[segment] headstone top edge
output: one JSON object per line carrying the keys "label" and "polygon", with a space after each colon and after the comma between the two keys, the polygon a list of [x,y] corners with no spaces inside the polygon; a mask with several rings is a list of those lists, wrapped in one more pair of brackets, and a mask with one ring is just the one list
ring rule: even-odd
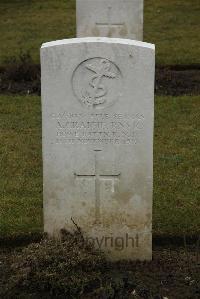
{"label": "headstone top edge", "polygon": [[98,37],[85,37],[81,38],[76,38],[59,40],[48,42],[42,44],[41,49],[57,46],[73,44],[86,43],[101,43],[114,44],[131,45],[150,49],[155,50],[155,45],[150,43],[143,42],[135,40],[118,38]]}

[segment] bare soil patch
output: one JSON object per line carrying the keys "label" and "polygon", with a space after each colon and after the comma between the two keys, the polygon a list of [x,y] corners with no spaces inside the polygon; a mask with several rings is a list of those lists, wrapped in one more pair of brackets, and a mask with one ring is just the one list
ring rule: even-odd
{"label": "bare soil patch", "polygon": [[185,65],[187,66],[177,66],[157,67],[156,70],[156,81],[155,90],[156,94],[161,95],[170,95],[174,96],[187,95],[199,95],[200,93],[200,66],[198,65],[193,65],[189,66]]}
{"label": "bare soil patch", "polygon": [[[155,91],[157,95],[169,95],[173,96],[188,95],[196,95],[200,94],[200,65],[191,65],[179,66],[173,65],[175,66],[160,66],[156,67],[156,76]],[[25,56],[21,60],[19,63],[9,63],[8,65],[0,67],[0,93],[9,94],[40,94],[41,87],[40,78],[40,65],[36,64],[33,64],[30,58]]]}
{"label": "bare soil patch", "polygon": [[198,254],[196,249],[192,247],[186,249],[182,248],[177,249],[171,248],[155,247],[153,254],[153,260],[150,262],[127,262],[112,263],[107,261],[102,253],[85,244],[83,237],[79,232],[73,234],[63,232],[62,242],[44,239],[37,243],[30,244],[29,246],[12,249],[0,249],[0,298],[7,298],[89,298],[122,298],[155,299],[168,298],[195,299],[200,298],[200,266]]}

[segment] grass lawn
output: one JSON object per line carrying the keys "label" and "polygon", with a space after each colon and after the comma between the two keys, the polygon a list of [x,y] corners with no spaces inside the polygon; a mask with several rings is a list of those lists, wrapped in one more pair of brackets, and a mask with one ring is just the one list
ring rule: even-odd
{"label": "grass lawn", "polygon": [[[187,233],[197,233],[200,226],[200,207],[199,203],[200,199],[199,177],[200,169],[200,152],[198,148],[200,133],[199,129],[200,123],[199,101],[198,97],[179,97],[175,98],[165,97],[156,97],[155,122],[154,174],[154,202],[153,225],[154,233],[180,234]],[[0,195],[0,236],[7,236],[25,233],[42,231],[42,173],[41,150],[41,114],[40,97],[34,96],[10,96],[0,95],[0,109],[1,113],[0,126],[0,152],[1,156],[0,165],[1,172],[0,181],[1,190]]]}
{"label": "grass lawn", "polygon": [[41,130],[40,97],[11,97],[4,96],[0,95],[0,111],[1,116],[0,121],[0,167],[1,171],[0,182],[1,189],[0,196],[0,235],[8,235],[18,233],[37,231],[41,230],[42,226],[42,177],[41,154]]}
{"label": "grass lawn", "polygon": [[[21,53],[28,53],[29,51],[35,62],[39,63],[39,47],[44,42],[52,40],[75,37],[75,0],[47,0],[43,1],[35,0],[0,0],[0,7],[1,14],[0,23],[0,45],[0,64],[5,63],[15,57],[19,57]],[[156,44],[157,58],[157,63],[161,65],[174,64],[193,64],[200,63],[200,59],[198,51],[199,47],[198,42],[199,38],[199,22],[200,4],[199,0],[145,0],[144,23],[144,41],[151,42]]]}

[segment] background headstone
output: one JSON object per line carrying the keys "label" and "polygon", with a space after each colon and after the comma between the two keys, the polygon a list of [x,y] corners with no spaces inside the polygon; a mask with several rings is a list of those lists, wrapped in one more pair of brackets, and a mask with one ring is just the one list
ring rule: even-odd
{"label": "background headstone", "polygon": [[77,37],[87,37],[91,36],[112,37],[127,38],[137,40],[143,40],[143,0],[76,0],[77,24]]}
{"label": "background headstone", "polygon": [[123,259],[151,259],[152,186],[153,180],[153,131],[154,99],[154,45],[123,39],[95,38],[79,38],[47,43],[43,45],[41,51],[42,85],[43,150],[44,188],[44,230],[52,236],[58,236],[61,229],[74,230],[74,222],[85,232],[86,240],[106,252],[109,258],[114,260]]}

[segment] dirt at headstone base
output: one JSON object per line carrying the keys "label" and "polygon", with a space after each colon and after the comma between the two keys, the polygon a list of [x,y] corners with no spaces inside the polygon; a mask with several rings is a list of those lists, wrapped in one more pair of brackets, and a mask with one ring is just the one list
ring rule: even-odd
{"label": "dirt at headstone base", "polygon": [[170,95],[174,96],[185,95],[199,95],[200,93],[200,65],[190,65],[180,66],[176,65],[178,66],[174,66],[158,67],[156,69],[156,82],[155,91],[157,95]]}
{"label": "dirt at headstone base", "polygon": [[[156,78],[155,91],[157,95],[167,95],[171,96],[188,95],[200,95],[200,65],[199,64],[195,65],[187,65],[183,66],[179,65],[167,66],[156,66]],[[6,65],[0,67],[0,93],[9,94],[36,94],[40,95],[40,65],[34,63],[30,57],[23,57],[19,62],[9,63]]]}
{"label": "dirt at headstone base", "polygon": [[200,298],[200,264],[198,261],[197,251],[191,248],[190,250],[182,249],[171,249],[158,248],[154,250],[152,262],[124,262],[112,263],[107,261],[102,253],[96,250],[86,243],[81,232],[77,231],[73,234],[63,231],[61,241],[50,240],[43,238],[40,243],[35,243],[23,248],[14,249],[1,249],[0,254],[0,298],[85,298],[124,298],[159,299],[159,298],[194,299]]}

